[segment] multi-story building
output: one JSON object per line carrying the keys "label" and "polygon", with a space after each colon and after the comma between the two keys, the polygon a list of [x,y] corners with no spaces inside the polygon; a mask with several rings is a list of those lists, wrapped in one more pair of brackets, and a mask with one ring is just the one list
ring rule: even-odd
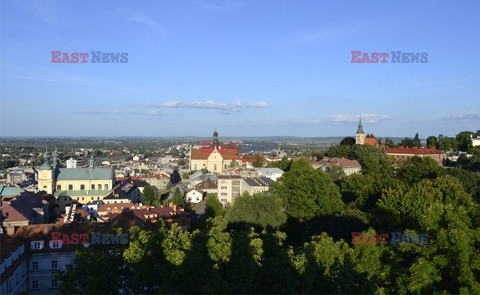
{"label": "multi-story building", "polygon": [[233,161],[236,161],[237,165],[241,166],[242,162],[242,159],[237,149],[231,148],[223,148],[219,146],[218,137],[218,133],[216,130],[213,135],[213,148],[205,147],[200,148],[202,149],[192,149],[190,155],[190,171],[195,171],[205,169],[210,172],[217,173],[222,173],[224,169],[226,169],[230,167]]}
{"label": "multi-story building", "polygon": [[239,173],[233,172],[229,172],[231,173],[219,175],[217,185],[218,189],[217,193],[217,197],[222,204],[224,205],[228,203],[233,203],[234,199],[241,194],[242,190],[241,187],[242,183],[242,179]]}
{"label": "multi-story building", "polygon": [[262,193],[268,191],[269,187],[270,184],[274,182],[272,179],[265,177],[254,177],[250,178],[242,178],[241,188],[242,192],[248,192],[249,194],[253,194]]}
{"label": "multi-story building", "polygon": [[432,148],[426,148],[422,147],[420,148],[416,147],[412,148],[402,147],[397,148],[386,148],[386,154],[393,157],[396,161],[401,160],[409,159],[415,156],[421,157],[421,158],[425,157],[429,157],[433,159],[441,166],[446,160],[446,152]]}
{"label": "multi-story building", "polygon": [[316,162],[319,167],[317,168],[320,168],[325,172],[329,173],[332,172],[334,167],[337,167],[341,169],[345,174],[347,176],[352,175],[350,174],[360,173],[362,168],[360,163],[356,160],[352,160],[345,158],[324,158],[321,160]]}
{"label": "multi-story building", "polygon": [[52,162],[49,161],[49,157],[46,151],[44,155],[44,163],[40,166],[38,174],[38,189],[45,191],[49,194],[53,194],[56,198],[60,211],[64,211],[64,208],[74,202],[85,204],[91,201],[102,200],[109,192],[112,188],[114,183],[114,174],[112,168],[100,168],[94,167],[93,158],[90,159],[90,164],[88,168],[61,168],[58,159],[58,155],[56,151],[52,153]]}
{"label": "multi-story building", "polygon": [[24,243],[18,240],[14,239],[7,235],[2,233],[0,236],[0,254],[1,258],[0,269],[0,294],[5,295],[24,293],[27,291],[27,267],[28,255],[25,251],[25,247]]}

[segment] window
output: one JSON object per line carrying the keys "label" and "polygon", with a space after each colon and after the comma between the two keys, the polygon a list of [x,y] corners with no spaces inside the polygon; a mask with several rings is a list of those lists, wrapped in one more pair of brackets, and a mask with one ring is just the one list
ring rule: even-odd
{"label": "window", "polygon": [[227,186],[222,186],[221,188],[222,190],[226,190],[227,188]]}
{"label": "window", "polygon": [[52,279],[51,282],[51,288],[57,288],[57,286],[58,284],[56,279]]}
{"label": "window", "polygon": [[217,164],[214,164],[214,171],[217,171]]}
{"label": "window", "polygon": [[84,197],[82,197],[82,201],[84,201]]}
{"label": "window", "polygon": [[32,289],[38,289],[38,280],[34,280],[33,282],[32,280]]}
{"label": "window", "polygon": [[80,185],[80,190],[85,190],[85,185],[83,184]]}
{"label": "window", "polygon": [[221,193],[221,196],[227,196],[227,193]]}
{"label": "window", "polygon": [[52,240],[48,243],[50,243],[50,248],[53,249],[60,249],[62,246],[62,240],[58,240],[56,241]]}
{"label": "window", "polygon": [[38,270],[38,262],[32,262],[32,270]]}
{"label": "window", "polygon": [[221,199],[221,200],[222,203],[226,203],[227,201],[227,199]]}
{"label": "window", "polygon": [[108,190],[108,184],[105,184],[104,187],[105,190]]}
{"label": "window", "polygon": [[43,249],[44,242],[42,241],[32,241],[31,244],[31,249],[35,250],[39,250]]}
{"label": "window", "polygon": [[93,190],[95,189],[95,185],[93,183],[91,186],[92,191]]}
{"label": "window", "polygon": [[61,185],[57,185],[57,190],[61,190]]}
{"label": "window", "polygon": [[68,185],[68,190],[73,190],[73,185],[71,184]]}
{"label": "window", "polygon": [[55,260],[54,259],[51,263],[51,269],[57,269],[57,261]]}

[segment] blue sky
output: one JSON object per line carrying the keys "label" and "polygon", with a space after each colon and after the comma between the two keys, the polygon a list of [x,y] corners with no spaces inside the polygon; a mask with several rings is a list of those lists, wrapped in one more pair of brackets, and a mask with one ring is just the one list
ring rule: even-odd
{"label": "blue sky", "polygon": [[[480,130],[480,22],[478,1],[368,1],[209,1],[205,0],[183,1],[6,1],[1,2],[1,43],[0,136],[210,136],[215,125],[221,136],[345,136],[355,134],[359,114],[363,114],[364,130],[377,136],[414,136],[417,131],[423,137],[441,134],[454,135],[462,130]],[[351,64],[351,50],[365,52],[428,52],[428,63],[400,64]],[[51,51],[72,52],[128,52],[128,63],[52,63]]]}

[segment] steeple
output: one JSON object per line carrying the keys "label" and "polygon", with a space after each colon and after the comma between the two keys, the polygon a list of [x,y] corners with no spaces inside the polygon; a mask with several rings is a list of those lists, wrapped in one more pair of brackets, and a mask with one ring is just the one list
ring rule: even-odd
{"label": "steeple", "polygon": [[52,168],[52,166],[50,165],[48,153],[48,148],[46,148],[46,150],[43,156],[44,160],[43,164],[40,167],[41,170],[51,170]]}
{"label": "steeple", "polygon": [[89,162],[89,169],[93,169],[94,167],[94,163],[93,156],[92,154]]}
{"label": "steeple", "polygon": [[53,167],[57,167],[58,163],[58,156],[57,147],[55,147],[55,149],[53,153],[52,154],[52,161]]}
{"label": "steeple", "polygon": [[213,147],[218,149],[218,131],[217,133],[216,128],[213,134]]}
{"label": "steeple", "polygon": [[358,128],[356,134],[364,134],[363,128],[362,126],[361,115],[360,115]]}

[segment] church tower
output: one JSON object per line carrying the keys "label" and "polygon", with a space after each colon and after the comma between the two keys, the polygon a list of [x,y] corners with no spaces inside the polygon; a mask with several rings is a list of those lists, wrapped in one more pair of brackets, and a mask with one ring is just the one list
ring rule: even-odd
{"label": "church tower", "polygon": [[361,120],[361,116],[360,116],[358,128],[356,134],[356,142],[354,143],[358,144],[363,145],[365,141],[365,137],[363,129]]}
{"label": "church tower", "polygon": [[213,145],[214,149],[218,149],[218,132],[215,130],[213,134]]}
{"label": "church tower", "polygon": [[47,149],[43,156],[44,160],[44,163],[39,167],[38,178],[38,187],[39,191],[45,191],[49,194],[52,194],[54,190],[54,184],[53,175],[54,169],[51,165],[49,160],[48,151]]}

